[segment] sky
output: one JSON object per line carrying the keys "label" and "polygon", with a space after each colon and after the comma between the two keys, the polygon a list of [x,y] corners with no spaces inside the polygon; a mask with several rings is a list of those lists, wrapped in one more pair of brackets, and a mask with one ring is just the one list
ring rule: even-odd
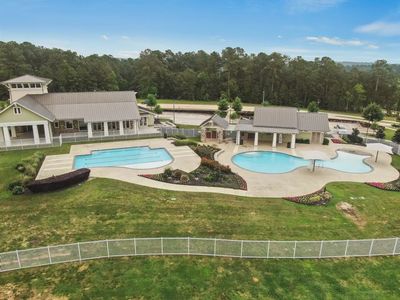
{"label": "sky", "polygon": [[83,55],[98,54],[110,54],[120,58],[137,57],[144,49],[181,51],[182,52],[204,50],[208,52],[219,51],[227,47],[241,47],[249,53],[267,52],[279,52],[293,57],[301,56],[308,60],[317,57],[328,56],[338,61],[372,62],[378,59],[385,59],[391,63],[400,63],[400,0],[226,0],[68,0],[0,0],[0,41],[26,41],[46,47],[73,50]]}

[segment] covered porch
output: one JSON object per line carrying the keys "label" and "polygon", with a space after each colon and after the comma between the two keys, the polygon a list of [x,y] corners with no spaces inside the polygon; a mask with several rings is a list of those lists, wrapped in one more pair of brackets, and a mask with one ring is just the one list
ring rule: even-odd
{"label": "covered porch", "polygon": [[11,147],[15,146],[36,145],[43,145],[52,143],[52,132],[50,124],[48,121],[28,121],[26,122],[16,122],[2,123],[0,127],[0,147]]}

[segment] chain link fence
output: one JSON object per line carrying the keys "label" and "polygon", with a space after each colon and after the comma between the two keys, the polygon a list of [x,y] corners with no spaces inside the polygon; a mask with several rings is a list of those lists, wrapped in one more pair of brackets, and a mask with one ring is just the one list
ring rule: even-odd
{"label": "chain link fence", "polygon": [[391,256],[400,254],[400,245],[399,238],[370,239],[362,240],[340,240],[318,241],[266,241],[234,240],[207,238],[175,237],[162,238],[138,238],[92,241],[22,250],[0,253],[0,272],[8,271],[39,266],[43,266],[62,263],[123,256],[179,255],[207,256],[224,257],[275,259],[328,258],[353,257]]}

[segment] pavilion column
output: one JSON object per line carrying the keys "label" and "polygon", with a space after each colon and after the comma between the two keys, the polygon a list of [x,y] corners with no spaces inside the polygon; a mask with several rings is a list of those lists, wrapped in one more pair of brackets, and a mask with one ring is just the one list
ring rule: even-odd
{"label": "pavilion column", "polygon": [[51,136],[49,128],[49,123],[45,123],[44,126],[45,142],[46,144],[50,144],[51,142]]}
{"label": "pavilion column", "polygon": [[12,126],[10,127],[11,131],[11,137],[14,138],[16,137],[16,127],[14,126]]}
{"label": "pavilion column", "polygon": [[236,144],[239,145],[240,143],[240,136],[241,132],[239,131],[237,131],[236,134]]}
{"label": "pavilion column", "polygon": [[273,135],[272,148],[276,148],[277,142],[277,133],[273,133]]}
{"label": "pavilion column", "polygon": [[104,136],[109,136],[108,126],[108,122],[103,122],[104,134]]}
{"label": "pavilion column", "polygon": [[124,135],[124,125],[123,121],[119,121],[119,133],[120,135]]}
{"label": "pavilion column", "polygon": [[90,122],[87,123],[88,134],[88,138],[92,138],[93,136],[93,134],[92,123]]}
{"label": "pavilion column", "polygon": [[296,134],[292,134],[291,137],[291,141],[290,148],[293,149],[295,148],[296,140]]}
{"label": "pavilion column", "polygon": [[4,140],[6,146],[9,147],[11,146],[11,141],[9,131],[7,126],[3,126]]}
{"label": "pavilion column", "polygon": [[254,141],[254,146],[258,146],[258,141],[259,135],[258,137],[259,133],[257,132],[255,132]]}
{"label": "pavilion column", "polygon": [[38,127],[37,125],[32,125],[33,132],[34,144],[40,144],[40,140],[39,136]]}
{"label": "pavilion column", "polygon": [[138,121],[136,120],[133,121],[134,130],[134,134],[138,134]]}

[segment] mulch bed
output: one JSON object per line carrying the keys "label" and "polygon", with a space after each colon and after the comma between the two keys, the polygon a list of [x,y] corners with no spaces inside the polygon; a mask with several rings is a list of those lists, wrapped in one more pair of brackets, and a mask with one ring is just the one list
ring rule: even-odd
{"label": "mulch bed", "polygon": [[290,197],[284,197],[283,199],[300,204],[317,206],[325,205],[331,200],[332,196],[324,187],[316,192],[300,196]]}

